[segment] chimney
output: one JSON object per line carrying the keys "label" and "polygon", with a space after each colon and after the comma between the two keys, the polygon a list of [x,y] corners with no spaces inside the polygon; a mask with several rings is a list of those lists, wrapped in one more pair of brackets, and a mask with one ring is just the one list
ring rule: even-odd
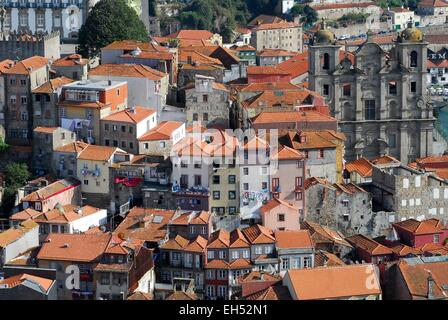
{"label": "chimney", "polygon": [[433,300],[434,298],[434,285],[435,283],[433,278],[431,272],[427,271],[429,272],[428,280],[427,278],[428,284],[428,300]]}

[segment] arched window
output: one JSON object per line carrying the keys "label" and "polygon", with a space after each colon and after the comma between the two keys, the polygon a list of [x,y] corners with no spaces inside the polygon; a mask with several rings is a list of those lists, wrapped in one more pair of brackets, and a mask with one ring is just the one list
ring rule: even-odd
{"label": "arched window", "polygon": [[330,55],[328,53],[324,53],[323,58],[323,67],[321,67],[325,70],[329,70],[330,66]]}
{"label": "arched window", "polygon": [[410,67],[417,67],[418,65],[418,53],[416,51],[412,51],[410,55]]}

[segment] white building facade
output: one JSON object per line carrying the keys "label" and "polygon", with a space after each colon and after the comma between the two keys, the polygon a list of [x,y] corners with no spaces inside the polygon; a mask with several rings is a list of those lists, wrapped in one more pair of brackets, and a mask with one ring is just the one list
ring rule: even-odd
{"label": "white building facade", "polygon": [[80,28],[85,21],[89,10],[100,0],[0,0],[0,6],[4,7],[6,11],[4,19],[3,27],[5,31],[18,32],[31,32],[29,33],[59,31],[62,39],[76,39]]}

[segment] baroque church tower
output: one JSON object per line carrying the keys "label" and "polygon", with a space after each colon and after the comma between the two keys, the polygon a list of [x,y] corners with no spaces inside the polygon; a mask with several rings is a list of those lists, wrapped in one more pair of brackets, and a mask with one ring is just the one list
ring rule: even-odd
{"label": "baroque church tower", "polygon": [[435,120],[432,108],[426,93],[426,75],[427,45],[420,30],[410,26],[399,35],[394,46],[389,52],[385,52],[379,45],[367,39],[355,52],[346,52],[337,44],[335,35],[324,27],[315,34],[309,46],[309,87],[324,96],[333,116],[338,120],[341,131],[346,135],[346,159],[352,160],[362,157],[373,158],[386,154],[393,156],[405,163],[413,162],[416,158],[426,157],[432,154],[433,134]]}

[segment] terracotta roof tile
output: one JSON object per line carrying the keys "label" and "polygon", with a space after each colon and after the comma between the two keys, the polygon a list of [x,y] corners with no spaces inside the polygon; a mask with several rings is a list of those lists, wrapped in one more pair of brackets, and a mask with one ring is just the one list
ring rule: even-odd
{"label": "terracotta roof tile", "polygon": [[21,199],[21,202],[35,201],[46,200],[53,196],[70,189],[76,188],[76,187],[80,186],[80,181],[71,177],[59,180],[44,187],[27,195]]}
{"label": "terracotta roof tile", "polygon": [[11,228],[5,231],[0,233],[0,248],[4,248],[15,241],[19,239],[31,230],[38,227],[38,224],[31,220],[25,220],[27,221],[23,221],[19,224],[18,228]]}
{"label": "terracotta roof tile", "polygon": [[359,234],[358,235],[354,235],[346,238],[346,240],[354,246],[358,248],[360,248],[368,252],[369,254],[374,255],[388,255],[393,253],[391,249],[363,235]]}
{"label": "terracotta roof tile", "polygon": [[62,261],[83,262],[91,262],[98,261],[107,248],[111,235],[109,234],[97,234],[93,235],[79,234],[49,234],[37,256],[37,259],[44,260]]}
{"label": "terracotta roof tile", "polygon": [[285,201],[275,198],[274,198],[270,200],[259,209],[262,213],[264,213],[268,212],[277,207],[281,205],[292,209],[297,211],[297,213],[299,209],[293,205]]}
{"label": "terracotta roof tile", "polygon": [[51,134],[59,128],[60,127],[37,127],[32,131],[36,132],[41,133]]}
{"label": "terracotta roof tile", "polygon": [[247,69],[247,73],[249,76],[252,75],[289,75],[290,73],[281,69],[280,69],[275,66],[249,66]]}
{"label": "terracotta roof tile", "polygon": [[28,281],[38,286],[40,290],[44,293],[48,293],[48,292],[55,282],[55,280],[53,280],[41,277],[31,275],[23,273],[24,274],[20,274],[1,280],[0,281],[0,287],[13,288],[23,284],[24,282]]}
{"label": "terracotta roof tile", "polygon": [[149,141],[166,140],[170,140],[171,138],[171,134],[176,130],[184,124],[182,122],[172,121],[165,121],[160,123],[156,126],[156,127],[150,130],[139,138],[137,139],[140,141]]}
{"label": "terracotta roof tile", "polygon": [[207,248],[213,249],[220,248],[228,248],[230,244],[230,234],[227,230],[219,229],[211,234],[208,241]]}
{"label": "terracotta roof tile", "polygon": [[271,243],[275,243],[275,238],[273,232],[269,229],[263,226],[257,224],[243,229],[242,232],[247,239],[248,239],[251,244]]}
{"label": "terracotta roof tile", "polygon": [[77,54],[72,54],[57,60],[52,63],[52,66],[59,67],[66,67],[80,65],[85,65],[89,63],[89,59],[83,59],[81,55]]}
{"label": "terracotta roof tile", "polygon": [[103,146],[92,145],[88,145],[87,147],[82,150],[78,157],[78,159],[84,160],[97,161],[109,161],[113,154],[120,150],[119,148]]}
{"label": "terracotta roof tile", "polygon": [[300,160],[305,158],[305,155],[298,151],[294,149],[290,148],[286,146],[281,146],[276,154],[272,155],[271,158],[272,159],[281,161],[286,160]]}
{"label": "terracotta roof tile", "polygon": [[39,87],[35,89],[32,91],[35,95],[37,93],[44,94],[48,94],[56,92],[57,89],[67,84],[74,82],[75,81],[71,79],[66,77],[57,77],[59,78],[51,79]]}
{"label": "terracotta roof tile", "polygon": [[245,296],[245,300],[262,300],[266,301],[279,300],[290,300],[292,299],[289,292],[289,289],[285,286],[273,285],[275,286],[270,286],[267,288],[261,291],[252,294],[248,296]]}
{"label": "terracotta roof tile", "polygon": [[214,34],[207,30],[193,30],[183,29],[179,31],[174,33],[167,36],[165,37],[169,38],[193,40],[207,40],[213,37],[215,35]]}
{"label": "terracotta roof tile", "polygon": [[174,210],[166,210],[134,207],[127,216],[114,231],[114,234],[116,234],[122,238],[126,238],[139,239],[145,241],[158,242],[164,239],[167,233],[167,226],[169,222],[173,217],[176,211]]}
{"label": "terracotta roof tile", "polygon": [[407,231],[416,235],[432,234],[437,233],[441,233],[443,232],[441,224],[439,220],[435,219],[430,219],[422,221],[418,221],[414,219],[408,219],[403,221],[393,224],[393,227],[403,229]]}
{"label": "terracotta roof tile", "polygon": [[364,158],[360,158],[350,163],[346,163],[345,167],[345,171],[346,170],[351,173],[354,172],[358,173],[360,176],[365,177],[371,177],[372,175],[372,171],[373,167],[372,163],[368,160]]}
{"label": "terracotta roof tile", "polygon": [[439,298],[446,299],[448,296],[448,291],[445,286],[448,282],[448,262],[438,262],[417,264],[413,265],[409,264],[405,261],[399,261],[398,268],[408,289],[410,294],[417,299],[428,298],[428,278],[431,276],[434,281],[433,292],[434,298]]}
{"label": "terracotta roof tile", "polygon": [[168,75],[164,73],[141,64],[103,64],[89,71],[89,76],[106,76],[123,77],[142,78],[146,78],[155,81],[159,81]]}
{"label": "terracotta roof tile", "polygon": [[293,231],[275,231],[276,246],[278,249],[307,248],[313,248],[314,246],[310,234],[308,230],[297,230]]}
{"label": "terracotta roof tile", "polygon": [[336,266],[341,266],[346,265],[344,261],[343,261],[338,257],[334,254],[326,251],[320,250],[319,251],[315,253],[314,264],[315,267],[320,267],[329,266],[327,267]]}
{"label": "terracotta roof tile", "polygon": [[152,115],[156,113],[156,110],[144,107],[137,106],[131,109],[130,108],[117,112],[106,117],[102,119],[102,121],[125,122],[136,124],[142,122],[148,118]]}
{"label": "terracotta roof tile", "polygon": [[76,141],[76,142],[64,145],[64,146],[57,148],[53,151],[57,152],[70,153],[74,153],[78,154],[86,148],[89,145],[81,141]]}
{"label": "terracotta roof tile", "polygon": [[[323,267],[304,269],[294,269],[288,270],[286,277],[290,278],[292,286],[291,290],[294,292],[298,300],[313,300],[330,299],[347,298],[355,296],[377,295],[381,294],[381,290],[378,276],[373,265],[369,264],[363,264],[361,265],[352,265],[332,267]],[[371,286],[365,286],[368,280],[374,281]]]}
{"label": "terracotta roof tile", "polygon": [[10,69],[4,70],[5,75],[6,74],[18,74],[27,75],[34,71],[43,67],[45,67],[49,64],[49,60],[46,58],[39,56],[34,56],[29,58],[22,60],[18,62],[12,67]]}
{"label": "terracotta roof tile", "polygon": [[281,49],[264,49],[262,50],[257,52],[257,56],[262,57],[292,57],[298,54],[298,52]]}

